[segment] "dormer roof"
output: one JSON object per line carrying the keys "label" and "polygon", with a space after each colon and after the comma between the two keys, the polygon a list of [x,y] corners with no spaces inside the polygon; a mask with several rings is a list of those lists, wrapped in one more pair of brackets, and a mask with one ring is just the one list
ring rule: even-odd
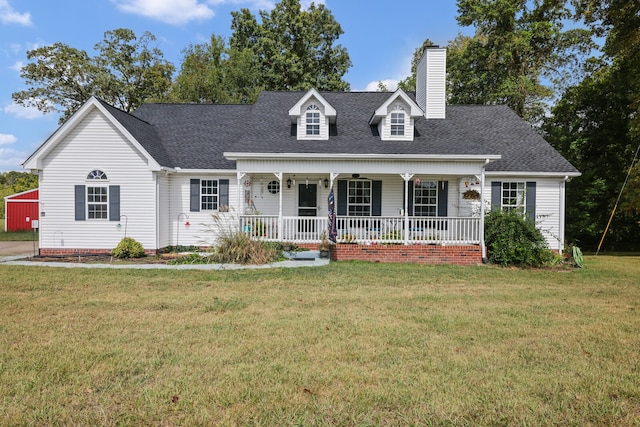
{"label": "dormer roof", "polygon": [[381,106],[377,108],[370,120],[368,124],[377,124],[381,120],[388,115],[389,106],[398,100],[402,100],[405,105],[409,106],[408,115],[412,118],[420,117],[424,115],[423,111],[412,98],[407,95],[400,87],[392,94],[391,94]]}
{"label": "dormer roof", "polygon": [[289,115],[292,123],[295,123],[298,117],[302,116],[304,113],[302,110],[303,107],[309,100],[314,99],[323,106],[324,112],[324,116],[328,118],[331,124],[335,124],[337,114],[335,108],[332,107],[320,93],[313,88],[312,88],[304,94],[298,101],[289,111]]}

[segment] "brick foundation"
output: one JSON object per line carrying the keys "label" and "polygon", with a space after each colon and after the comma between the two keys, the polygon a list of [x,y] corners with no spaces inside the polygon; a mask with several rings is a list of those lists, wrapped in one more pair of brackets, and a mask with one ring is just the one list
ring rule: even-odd
{"label": "brick foundation", "polygon": [[369,245],[347,244],[337,244],[331,248],[331,259],[335,261],[352,260],[378,262],[414,263],[427,264],[443,264],[474,265],[482,262],[482,253],[480,245],[451,246],[429,245]]}
{"label": "brick foundation", "polygon": [[[336,244],[331,247],[331,261],[342,261],[351,260],[377,262],[415,263],[426,264],[443,264],[474,265],[482,262],[482,252],[479,245],[450,246],[430,245],[370,245],[348,244]],[[40,256],[89,255],[110,254],[110,249],[74,249],[52,248],[40,248]],[[298,247],[314,250],[318,249],[318,243],[299,243]],[[153,250],[145,250],[146,255],[155,255],[161,251]]]}

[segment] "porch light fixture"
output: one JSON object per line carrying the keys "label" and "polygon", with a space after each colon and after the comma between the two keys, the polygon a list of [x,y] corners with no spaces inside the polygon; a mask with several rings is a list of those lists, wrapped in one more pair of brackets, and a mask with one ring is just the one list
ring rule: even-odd
{"label": "porch light fixture", "polygon": [[324,183],[324,187],[325,189],[329,187],[329,181],[326,177],[323,182]]}
{"label": "porch light fixture", "polygon": [[352,173],[352,178],[357,179],[360,177],[360,174],[354,173],[353,175]]}
{"label": "porch light fixture", "polygon": [[292,181],[289,177],[286,182],[287,188],[291,188],[292,182]]}

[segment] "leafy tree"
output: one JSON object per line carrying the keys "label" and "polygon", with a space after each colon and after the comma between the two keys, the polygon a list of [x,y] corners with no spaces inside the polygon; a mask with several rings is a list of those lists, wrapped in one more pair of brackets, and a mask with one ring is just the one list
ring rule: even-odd
{"label": "leafy tree", "polygon": [[262,89],[259,79],[259,71],[256,58],[249,49],[237,50],[225,47],[223,38],[212,35],[210,43],[193,45],[184,51],[184,59],[180,72],[175,81],[171,91],[171,98],[176,101],[202,103],[248,103],[254,101]]}
{"label": "leafy tree", "polygon": [[105,39],[94,47],[99,53],[92,59],[86,51],[77,49],[62,43],[57,43],[32,50],[27,53],[27,58],[31,61],[21,69],[21,75],[29,88],[12,94],[13,100],[20,105],[36,107],[44,113],[58,111],[62,113],[60,124],[69,118],[86,100],[95,95],[123,110],[131,111],[148,99],[164,98],[171,85],[171,78],[174,68],[172,64],[162,59],[163,55],[159,49],[149,47],[156,37],[147,32],[137,39],[133,31],[126,29],[117,29],[105,33]]}
{"label": "leafy tree", "polygon": [[[592,71],[581,83],[566,90],[544,125],[551,143],[583,172],[583,176],[567,185],[567,234],[585,246],[595,249],[600,241],[640,141],[640,56],[637,49],[640,44],[640,3],[626,0],[573,0],[577,17],[584,20],[596,36],[604,37],[603,58],[589,61]],[[637,250],[640,246],[640,229],[638,222],[640,211],[640,193],[635,185],[640,175],[640,167],[637,163],[631,171],[629,182],[622,195],[621,201],[606,238],[604,248],[623,250]]]}
{"label": "leafy tree", "polygon": [[259,11],[261,23],[246,9],[232,13],[232,34],[229,47],[238,51],[248,49],[256,55],[260,71],[260,82],[265,90],[305,90],[313,87],[319,90],[333,90],[342,91],[349,90],[349,84],[342,79],[351,64],[347,49],[336,43],[343,30],[330,11],[323,5],[312,4],[306,11],[302,9],[299,0],[281,0],[271,12]]}
{"label": "leafy tree", "polygon": [[283,0],[270,12],[260,11],[260,23],[248,9],[232,12],[232,34],[228,47],[220,36],[212,35],[210,43],[193,45],[184,51],[184,60],[171,93],[171,99],[180,102],[252,103],[262,90],[305,90],[313,87],[319,90],[348,90],[350,85],[342,79],[351,64],[346,49],[335,43],[343,31],[330,12],[324,5],[311,5],[308,10],[302,10],[299,0]]}
{"label": "leafy tree", "polygon": [[473,26],[477,32],[473,37],[459,36],[449,45],[448,72],[450,102],[456,104],[480,103],[485,104],[508,104],[519,116],[536,123],[542,116],[545,105],[544,101],[553,94],[551,87],[544,85],[541,79],[545,78],[556,84],[569,77],[580,61],[593,47],[588,30],[577,28],[563,31],[563,21],[572,15],[562,0],[497,0],[493,1],[471,0],[458,0],[458,23],[464,26]]}

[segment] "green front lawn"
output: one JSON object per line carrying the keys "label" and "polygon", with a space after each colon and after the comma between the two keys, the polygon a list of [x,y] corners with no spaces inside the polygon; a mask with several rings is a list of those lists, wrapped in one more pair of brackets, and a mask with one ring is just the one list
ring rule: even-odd
{"label": "green front lawn", "polygon": [[522,270],[491,267],[426,266],[337,262],[321,268],[220,271],[109,270],[0,266],[0,425],[363,425],[573,425],[640,425],[640,257],[586,257],[586,270]]}

